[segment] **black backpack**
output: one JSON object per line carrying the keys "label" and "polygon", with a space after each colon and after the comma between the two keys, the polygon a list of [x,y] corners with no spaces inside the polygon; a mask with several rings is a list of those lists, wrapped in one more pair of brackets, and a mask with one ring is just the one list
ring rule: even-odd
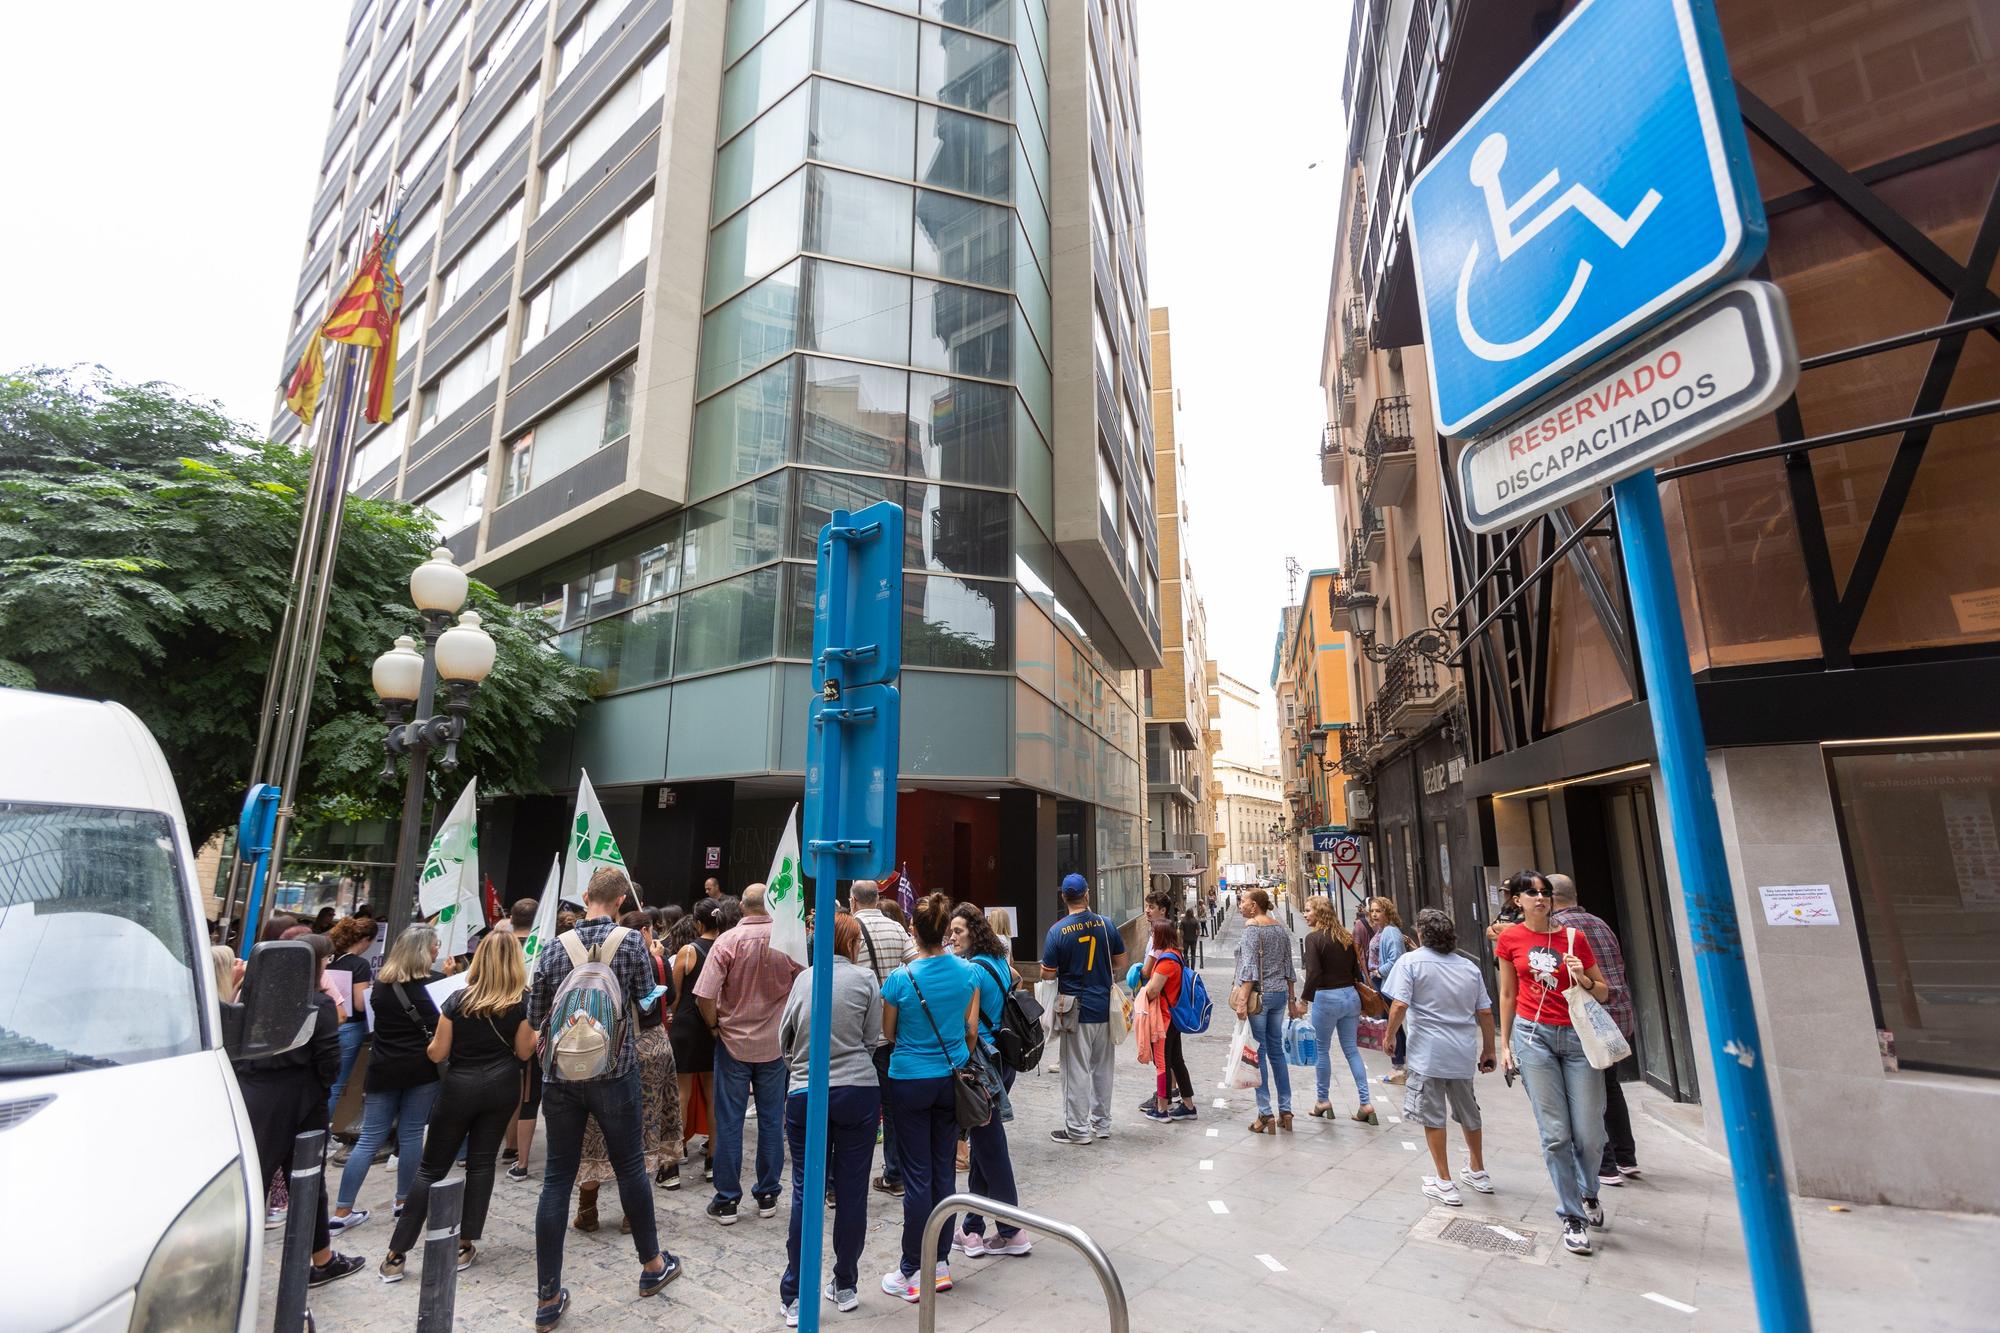
{"label": "black backpack", "polygon": [[992,969],[1003,990],[1003,998],[1000,1020],[993,1034],[993,1042],[1003,1065],[1018,1072],[1032,1071],[1041,1060],[1046,1041],[1043,1008],[1032,994],[1015,985],[1013,976],[994,965]]}

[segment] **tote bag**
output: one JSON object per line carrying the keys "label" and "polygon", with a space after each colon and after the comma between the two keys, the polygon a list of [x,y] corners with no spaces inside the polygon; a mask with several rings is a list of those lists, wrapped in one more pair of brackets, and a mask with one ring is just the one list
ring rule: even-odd
{"label": "tote bag", "polygon": [[[1631,1054],[1630,1045],[1606,1009],[1578,982],[1576,974],[1572,971],[1570,984],[1564,993],[1569,1009],[1572,1027],[1590,1065],[1599,1070],[1608,1069]],[[1573,927],[1567,930],[1565,953],[1573,955],[1576,931]]]}

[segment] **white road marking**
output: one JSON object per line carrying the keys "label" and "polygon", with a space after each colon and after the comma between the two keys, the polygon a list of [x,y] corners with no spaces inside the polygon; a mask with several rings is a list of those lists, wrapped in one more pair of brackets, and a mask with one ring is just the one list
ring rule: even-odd
{"label": "white road marking", "polygon": [[1208,1205],[1214,1214],[1227,1214],[1229,1210],[1225,1202],[1218,1200],[1209,1200]]}
{"label": "white road marking", "polygon": [[1210,1128],[1206,1130],[1206,1137],[1219,1137],[1219,1130],[1215,1128]]}
{"label": "white road marking", "polygon": [[1697,1307],[1690,1305],[1656,1292],[1648,1292],[1643,1294],[1643,1298],[1683,1313],[1697,1313]]}
{"label": "white road marking", "polygon": [[1274,1272],[1281,1272],[1288,1271],[1286,1267],[1270,1254],[1257,1254],[1256,1258],[1269,1269]]}
{"label": "white road marking", "polygon": [[1211,1104],[1216,1108],[1227,1109],[1229,1105],[1227,1098],[1214,1098]]}
{"label": "white road marking", "polygon": [[1495,1224],[1488,1224],[1488,1229],[1508,1240],[1517,1243],[1523,1242],[1525,1237],[1506,1227]]}
{"label": "white road marking", "polygon": [[1209,1171],[1213,1169],[1213,1160],[1205,1159],[1199,1162],[1199,1169],[1205,1171]]}
{"label": "white road marking", "polygon": [[1402,1146],[1405,1150],[1413,1152],[1416,1151],[1416,1143],[1409,1141],[1402,1141]]}

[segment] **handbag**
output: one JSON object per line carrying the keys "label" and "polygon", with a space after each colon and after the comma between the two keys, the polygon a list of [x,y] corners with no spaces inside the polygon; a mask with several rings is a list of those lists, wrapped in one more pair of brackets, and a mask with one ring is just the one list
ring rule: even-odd
{"label": "handbag", "polygon": [[1354,984],[1359,998],[1361,1016],[1369,1018],[1386,1018],[1389,1006],[1378,990],[1364,981],[1357,979]]}
{"label": "handbag", "polygon": [[[993,1118],[993,1101],[980,1071],[968,1051],[968,1061],[953,1070],[954,1113],[959,1129],[970,1130],[985,1127]],[[911,985],[942,1052],[948,1057],[948,1047],[912,972],[908,974]]]}
{"label": "handbag", "polygon": [[[1563,991],[1571,1015],[1571,1024],[1589,1064],[1596,1070],[1608,1069],[1631,1054],[1630,1045],[1603,1005],[1576,981],[1576,972],[1571,971],[1571,984]],[[1576,931],[1572,926],[1567,930],[1565,953],[1573,955]]]}

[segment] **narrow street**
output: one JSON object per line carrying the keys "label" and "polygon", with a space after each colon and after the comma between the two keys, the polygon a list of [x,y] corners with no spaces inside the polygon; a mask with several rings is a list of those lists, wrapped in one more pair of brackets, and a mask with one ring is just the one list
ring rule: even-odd
{"label": "narrow street", "polygon": [[[1082,1226],[1113,1258],[1135,1328],[1219,1329],[1245,1326],[1410,1333],[1477,1326],[1534,1329],[1753,1329],[1755,1323],[1734,1198],[1724,1161],[1688,1137],[1686,1110],[1637,1085],[1630,1090],[1644,1176],[1602,1196],[1609,1220],[1589,1258],[1562,1254],[1526,1095],[1493,1076],[1479,1080],[1495,1194],[1448,1209],[1419,1194],[1426,1159],[1420,1134],[1401,1122],[1400,1090],[1376,1086],[1380,1127],[1349,1121],[1353,1095],[1338,1059],[1331,1099],[1342,1117],[1331,1124],[1300,1115],[1292,1135],[1250,1136],[1254,1094],[1214,1089],[1226,1054],[1232,921],[1202,969],[1219,1011],[1210,1031],[1186,1044],[1202,1107],[1196,1122],[1157,1126],[1136,1114],[1153,1074],[1120,1047],[1113,1138],[1085,1148],[1060,1148],[1045,1137],[1058,1115],[1060,1081],[1050,1074],[1017,1082],[1010,1139],[1024,1207]],[[2000,1219],[1851,1204],[1845,1212],[1802,1198],[1794,1206],[1817,1323],[1842,1330],[1907,1330],[1920,1306],[1927,1331],[1987,1329],[2000,1298]],[[616,1194],[605,1191],[598,1233],[567,1232],[565,1279],[575,1300],[565,1325],[598,1333],[653,1327],[742,1330],[779,1329],[776,1288],[783,1263],[786,1212],[723,1229],[700,1215],[708,1196],[694,1185],[655,1194],[663,1240],[687,1267],[663,1299],[639,1301],[630,1239],[618,1233]],[[953,1257],[954,1289],[939,1299],[939,1329],[1085,1331],[1105,1326],[1104,1304],[1089,1268],[1058,1241],[1042,1239],[1027,1259]],[[470,1330],[526,1327],[533,1298],[533,1212],[539,1189],[539,1145],[530,1182],[500,1180],[477,1266],[459,1277],[457,1326]],[[386,1287],[372,1273],[388,1237],[393,1171],[377,1166],[361,1200],[376,1216],[336,1246],[370,1259],[368,1270],[314,1293],[313,1311],[320,1330],[400,1328],[414,1323],[420,1274]],[[877,1290],[876,1278],[895,1261],[900,1214],[893,1200],[871,1193],[869,1238],[861,1267],[862,1308],[846,1316],[824,1307],[823,1326],[834,1330],[913,1329],[917,1312]],[[268,1323],[279,1232],[267,1232],[264,1322]],[[1532,1253],[1516,1257],[1485,1248],[1507,1242],[1497,1227],[1532,1241]],[[1293,1068],[1296,1107],[1310,1107],[1313,1071]],[[1474,1244],[1438,1237],[1444,1225],[1469,1222]],[[1388,1069],[1384,1057],[1364,1051],[1372,1077]],[[1453,1130],[1454,1166],[1464,1160]]]}

